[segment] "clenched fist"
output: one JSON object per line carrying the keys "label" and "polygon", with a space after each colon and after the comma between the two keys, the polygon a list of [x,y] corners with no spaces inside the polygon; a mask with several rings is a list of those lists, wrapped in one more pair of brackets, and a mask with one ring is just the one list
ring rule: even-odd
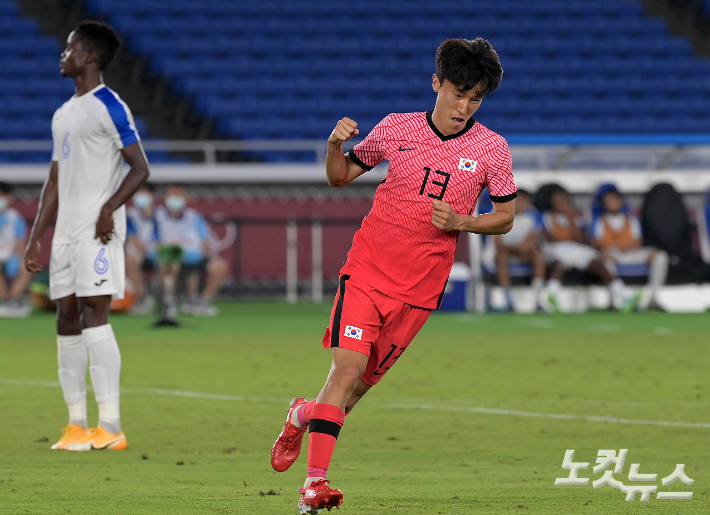
{"label": "clenched fist", "polygon": [[357,128],[357,123],[349,118],[346,117],[338,121],[327,142],[330,144],[342,144],[342,142],[347,141],[359,134],[359,130]]}
{"label": "clenched fist", "polygon": [[461,230],[460,223],[460,215],[454,211],[450,204],[443,201],[433,200],[432,203],[432,222],[434,226],[444,231]]}

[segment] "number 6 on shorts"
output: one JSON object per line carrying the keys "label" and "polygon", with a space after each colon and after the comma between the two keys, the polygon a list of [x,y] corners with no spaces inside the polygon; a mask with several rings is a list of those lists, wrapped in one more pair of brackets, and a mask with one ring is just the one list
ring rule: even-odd
{"label": "number 6 on shorts", "polygon": [[108,259],[104,256],[107,248],[101,248],[94,262],[94,269],[97,273],[102,275],[107,273],[109,266]]}

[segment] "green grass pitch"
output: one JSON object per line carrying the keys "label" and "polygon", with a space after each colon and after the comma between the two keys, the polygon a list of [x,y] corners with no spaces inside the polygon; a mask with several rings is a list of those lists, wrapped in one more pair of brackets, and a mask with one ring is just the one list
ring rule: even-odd
{"label": "green grass pitch", "polygon": [[[710,514],[710,385],[710,315],[590,313],[586,315],[536,316],[453,314],[435,314],[397,364],[348,417],[337,445],[329,477],[346,495],[340,514]],[[287,473],[274,473],[269,464],[270,449],[282,426],[288,401],[295,396],[314,397],[326,378],[331,354],[320,347],[330,305],[221,304],[222,315],[213,319],[183,318],[183,329],[151,329],[149,317],[114,316],[112,320],[122,352],[122,415],[129,446],[125,452],[72,453],[48,450],[68,417],[57,382],[53,317],[45,314],[25,320],[0,320],[0,514],[294,514],[306,466],[305,452]],[[598,449],[629,449],[623,473],[614,477],[627,484],[630,464],[641,463],[640,473],[657,473],[659,491],[693,491],[693,500],[624,501],[625,494],[608,486],[554,486],[555,478],[568,476],[560,466],[566,449],[575,449],[575,460],[592,462],[580,477],[600,478],[591,471]],[[662,487],[660,479],[673,471],[680,462],[695,484]],[[89,391],[90,423],[96,422],[96,407]]]}

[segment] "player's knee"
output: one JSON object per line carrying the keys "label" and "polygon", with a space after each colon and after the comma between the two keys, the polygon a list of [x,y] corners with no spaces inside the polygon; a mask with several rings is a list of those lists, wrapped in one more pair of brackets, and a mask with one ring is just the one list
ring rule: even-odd
{"label": "player's knee", "polygon": [[56,321],[57,323],[57,334],[64,335],[81,334],[81,326],[78,314],[77,312],[70,313],[62,309],[58,309]]}
{"label": "player's knee", "polygon": [[352,391],[355,387],[362,374],[360,367],[353,363],[341,363],[339,364],[335,364],[328,379],[332,386],[337,386],[343,390]]}
{"label": "player's knee", "polygon": [[656,250],[652,256],[652,263],[658,263],[659,265],[668,266],[669,262],[669,256],[666,251],[660,250]]}

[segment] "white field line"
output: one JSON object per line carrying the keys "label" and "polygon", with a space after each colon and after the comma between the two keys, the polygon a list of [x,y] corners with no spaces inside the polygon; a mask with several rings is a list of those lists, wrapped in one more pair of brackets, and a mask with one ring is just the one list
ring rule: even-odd
{"label": "white field line", "polygon": [[587,331],[611,332],[620,332],[622,329],[621,325],[617,324],[603,323],[596,323],[592,324],[587,324]]}
{"label": "white field line", "polygon": [[[249,396],[197,392],[189,391],[167,389],[122,387],[120,392],[124,393],[154,395],[208,399],[234,401],[267,402],[279,403],[290,402],[293,398],[280,398]],[[28,380],[0,379],[0,385],[25,386],[32,386],[56,388],[60,388],[60,383],[55,381],[36,381]],[[87,390],[92,390],[91,385],[87,385]]]}
{"label": "white field line", "polygon": [[[442,411],[470,412],[501,415],[572,420],[581,420],[622,424],[706,428],[710,429],[710,423],[694,423],[677,421],[645,420],[626,419],[602,416],[546,413],[479,407],[453,406],[426,404],[397,404],[385,404],[383,407],[391,409],[416,409]],[[180,390],[124,387],[120,391],[127,393],[221,400],[256,402],[284,403],[292,400],[285,398],[260,397],[207,393]],[[6,379],[0,379],[0,385],[21,386],[32,386],[56,388],[60,387],[59,382]]]}
{"label": "white field line", "polygon": [[416,409],[449,411],[472,412],[491,414],[544,418],[579,420],[624,424],[671,426],[702,428],[710,428],[710,423],[696,423],[668,421],[623,419],[606,416],[597,416],[530,412],[513,410],[477,407],[453,406],[413,404],[391,404],[386,407],[391,408]]}

